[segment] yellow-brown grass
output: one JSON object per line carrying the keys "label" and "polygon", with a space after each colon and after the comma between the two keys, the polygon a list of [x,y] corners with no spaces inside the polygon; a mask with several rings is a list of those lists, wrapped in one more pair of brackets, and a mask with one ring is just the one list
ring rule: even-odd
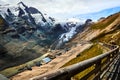
{"label": "yellow-brown grass", "polygon": [[[91,48],[86,50],[79,54],[81,55],[73,59],[64,65],[63,67],[71,65],[82,61],[90,58],[94,57],[103,53],[102,46],[97,44],[94,44]],[[82,72],[81,72],[73,77],[76,78],[74,79],[78,80],[83,76],[90,72],[90,71],[94,69],[94,66],[91,66],[91,67],[87,69]]]}

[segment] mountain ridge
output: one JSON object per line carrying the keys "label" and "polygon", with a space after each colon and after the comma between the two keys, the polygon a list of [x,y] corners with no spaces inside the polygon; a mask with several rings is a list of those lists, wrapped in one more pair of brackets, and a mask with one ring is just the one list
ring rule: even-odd
{"label": "mountain ridge", "polygon": [[[96,21],[102,17],[106,17],[110,15],[114,14],[118,12],[120,12],[120,6],[115,7],[106,9],[96,12],[93,13],[81,14],[74,17],[78,17],[84,19],[92,19],[94,21],[95,20]],[[93,15],[94,15],[94,16],[93,17]]]}

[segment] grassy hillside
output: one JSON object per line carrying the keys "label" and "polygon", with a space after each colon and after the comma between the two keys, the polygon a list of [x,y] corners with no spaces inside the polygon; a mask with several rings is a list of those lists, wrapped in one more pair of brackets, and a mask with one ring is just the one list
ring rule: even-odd
{"label": "grassy hillside", "polygon": [[105,19],[90,26],[92,30],[93,29],[103,29],[107,27],[109,25],[114,21],[116,20],[116,17],[117,19],[120,13],[115,13],[117,14],[111,15]]}
{"label": "grassy hillside", "polygon": [[[120,15],[120,13],[117,13],[113,15],[108,17],[109,17],[104,20],[101,22],[96,23],[96,25],[99,25],[99,27],[95,26],[95,24],[94,24],[91,27],[95,29],[100,29],[100,28],[103,28],[103,29],[105,28],[108,27],[108,24],[112,24],[113,21],[115,21],[117,19],[116,23],[114,22],[114,25],[112,25],[113,26],[110,30],[112,31],[108,31],[106,29],[107,33],[101,33],[102,34],[93,39],[92,41],[94,42],[103,42],[103,43],[114,43],[114,44],[120,45],[120,20],[118,17]],[[104,25],[104,27],[101,27],[99,24],[108,23],[106,25]],[[117,18],[118,18],[118,19]]]}
{"label": "grassy hillside", "polygon": [[[64,67],[77,63],[90,58],[94,57],[103,53],[105,49],[106,50],[107,50],[109,49],[98,44],[94,44],[92,47],[86,50],[81,53],[75,58],[70,61],[63,66]],[[83,76],[89,72],[93,69],[95,68],[93,66],[80,73],[74,76],[75,79],[78,80]]]}
{"label": "grassy hillside", "polygon": [[101,46],[97,44],[95,44],[90,48],[81,53],[80,54],[80,55],[67,63],[63,66],[63,67],[71,65],[79,62],[90,58],[100,54],[102,54],[103,51]]}
{"label": "grassy hillside", "polygon": [[116,30],[111,32],[107,34],[101,36],[93,40],[93,42],[97,42],[100,41],[98,42],[109,43],[113,43],[119,45],[120,45],[120,29],[118,29]]}

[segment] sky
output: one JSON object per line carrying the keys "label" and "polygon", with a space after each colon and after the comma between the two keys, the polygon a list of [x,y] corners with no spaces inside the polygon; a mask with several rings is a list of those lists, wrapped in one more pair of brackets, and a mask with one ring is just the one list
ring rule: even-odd
{"label": "sky", "polygon": [[4,2],[9,3],[13,5],[15,5],[19,2],[21,1],[25,3],[27,6],[31,6],[35,7],[41,11],[42,13],[46,13],[48,15],[57,18],[55,17],[60,18],[74,16],[76,15],[83,14],[91,13],[100,11],[106,9],[115,7],[120,6],[120,0],[0,0],[0,3],[4,1]]}

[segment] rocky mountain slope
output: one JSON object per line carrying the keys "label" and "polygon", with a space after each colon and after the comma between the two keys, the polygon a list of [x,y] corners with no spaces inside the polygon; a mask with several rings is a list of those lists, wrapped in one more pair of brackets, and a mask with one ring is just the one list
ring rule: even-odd
{"label": "rocky mountain slope", "polygon": [[[46,53],[49,48],[54,49],[59,49],[60,46],[70,39],[76,34],[81,31],[86,23],[84,23],[72,21],[58,22],[55,19],[44,14],[37,9],[33,7],[30,7],[26,5],[22,2],[20,2],[15,6],[13,6],[9,4],[0,6],[0,52],[1,50],[0,57],[0,65],[2,65],[2,67],[0,67],[0,70],[2,70],[6,68],[18,65],[34,59]],[[71,36],[68,35],[70,34]],[[8,63],[10,64],[5,64]],[[64,40],[66,41],[63,41]]]}

